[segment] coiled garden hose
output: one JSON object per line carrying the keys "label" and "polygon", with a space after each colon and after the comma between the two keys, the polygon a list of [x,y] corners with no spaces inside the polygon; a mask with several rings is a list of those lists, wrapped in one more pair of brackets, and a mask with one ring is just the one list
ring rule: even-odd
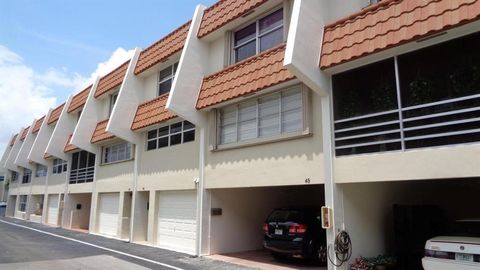
{"label": "coiled garden hose", "polygon": [[349,234],[345,231],[341,231],[336,235],[334,244],[334,248],[335,256],[338,262],[338,264],[331,258],[330,253],[330,245],[328,246],[328,250],[327,255],[329,260],[333,265],[337,267],[341,266],[345,263],[346,263],[350,260],[352,253],[352,245],[351,240]]}

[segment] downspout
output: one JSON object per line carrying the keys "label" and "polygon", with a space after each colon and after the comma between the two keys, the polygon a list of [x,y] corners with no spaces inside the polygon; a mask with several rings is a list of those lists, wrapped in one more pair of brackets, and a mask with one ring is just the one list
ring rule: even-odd
{"label": "downspout", "polygon": [[199,176],[197,180],[196,178],[197,186],[197,234],[196,232],[197,237],[196,256],[202,256],[203,234],[203,221],[204,213],[203,209],[204,205],[204,182],[205,150],[205,136],[206,130],[205,132],[205,127],[200,127],[200,134],[199,142],[200,140],[199,153]]}

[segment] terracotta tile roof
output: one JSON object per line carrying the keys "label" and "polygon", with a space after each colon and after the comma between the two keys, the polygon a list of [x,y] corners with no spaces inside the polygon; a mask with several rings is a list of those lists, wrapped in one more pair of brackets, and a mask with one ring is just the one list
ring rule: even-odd
{"label": "terracotta tile roof", "polygon": [[169,57],[174,54],[182,50],[190,27],[191,21],[189,21],[172,32],[160,40],[156,42],[141,52],[134,71],[134,74],[137,75],[143,72],[153,66],[161,62],[165,61]]}
{"label": "terracotta tile roof", "polygon": [[18,135],[18,134],[19,133],[15,134],[12,138],[10,142],[10,146],[13,146],[15,142]]}
{"label": "terracotta tile roof", "polygon": [[82,107],[86,102],[86,100],[92,87],[92,84],[85,89],[78,93],[73,97],[67,112],[70,113]]}
{"label": "terracotta tile roof", "polygon": [[34,134],[38,132],[45,118],[45,116],[44,116],[39,119],[37,119],[33,127],[32,132]]}
{"label": "terracotta tile roof", "polygon": [[55,123],[59,118],[65,104],[65,102],[54,109],[51,113],[47,122],[48,125]]}
{"label": "terracotta tile roof", "polygon": [[95,93],[95,99],[120,85],[122,83],[126,73],[130,60],[127,61],[100,79]]}
{"label": "terracotta tile roof", "polygon": [[216,30],[228,23],[244,15],[248,12],[261,5],[267,2],[267,0],[221,0],[216,3],[205,10],[203,16],[197,35],[199,38],[203,37]]}
{"label": "terracotta tile roof", "polygon": [[480,1],[474,0],[386,0],[344,19],[329,25],[325,27],[320,64],[320,68],[326,68],[373,53],[419,39],[426,36],[446,30],[450,28],[480,19]]}
{"label": "terracotta tile roof", "polygon": [[136,114],[131,127],[132,130],[136,130],[156,124],[157,124],[175,117],[177,116],[174,113],[167,111],[165,107],[168,99],[168,94],[165,94],[139,105],[137,109]]}
{"label": "terracotta tile roof", "polygon": [[204,78],[197,101],[196,108],[201,109],[229,100],[248,94],[256,92],[274,85],[294,79],[296,77],[283,66],[283,62],[285,49],[285,43],[253,57],[247,59],[221,71],[208,76]]}
{"label": "terracotta tile roof", "polygon": [[53,156],[47,153],[45,153],[43,158],[46,159],[52,158]]}
{"label": "terracotta tile roof", "polygon": [[112,134],[106,131],[106,129],[109,119],[105,119],[107,120],[100,121],[97,125],[94,132],[93,132],[91,140],[91,143],[95,143],[111,139],[115,138],[116,137]]}
{"label": "terracotta tile roof", "polygon": [[30,128],[30,126],[26,128],[25,128],[21,134],[20,140],[23,141],[24,141],[27,135]]}
{"label": "terracotta tile roof", "polygon": [[72,135],[73,135],[72,133],[69,137],[67,142],[64,148],[64,152],[69,153],[74,151],[79,150],[79,148],[69,142],[71,142]]}

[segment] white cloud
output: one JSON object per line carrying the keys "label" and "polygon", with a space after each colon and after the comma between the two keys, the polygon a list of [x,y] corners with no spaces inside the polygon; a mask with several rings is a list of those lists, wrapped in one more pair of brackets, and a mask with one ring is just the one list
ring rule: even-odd
{"label": "white cloud", "polygon": [[4,149],[13,134],[19,132],[21,128],[32,124],[33,120],[42,116],[48,112],[48,109],[64,101],[59,99],[58,103],[54,94],[55,90],[67,91],[71,93],[75,93],[80,91],[93,82],[97,76],[102,76],[108,73],[132,57],[134,50],[126,50],[122,48],[117,48],[112,54],[109,59],[98,64],[96,70],[88,76],[83,76],[76,72],[72,72],[65,68],[50,68],[43,72],[39,72],[25,64],[21,56],[4,46],[0,45],[0,146],[0,152]]}

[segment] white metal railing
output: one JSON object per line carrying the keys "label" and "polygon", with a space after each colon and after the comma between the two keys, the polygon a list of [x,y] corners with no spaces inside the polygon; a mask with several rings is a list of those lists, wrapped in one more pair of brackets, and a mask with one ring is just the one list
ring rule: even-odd
{"label": "white metal railing", "polygon": [[88,167],[75,169],[72,169],[70,173],[69,182],[71,184],[83,183],[88,182],[92,182],[94,177],[94,166],[93,166]]}
{"label": "white metal railing", "polygon": [[[436,102],[432,102],[408,107],[334,121],[335,129],[335,147],[338,155],[345,155],[370,152],[377,152],[393,150],[406,150],[414,148],[466,143],[480,140],[470,136],[474,134],[480,134],[480,93]],[[377,147],[366,150],[360,148]],[[460,137],[463,135],[469,135],[469,137]],[[448,138],[442,141],[433,141]],[[457,139],[451,140],[455,135]]]}

